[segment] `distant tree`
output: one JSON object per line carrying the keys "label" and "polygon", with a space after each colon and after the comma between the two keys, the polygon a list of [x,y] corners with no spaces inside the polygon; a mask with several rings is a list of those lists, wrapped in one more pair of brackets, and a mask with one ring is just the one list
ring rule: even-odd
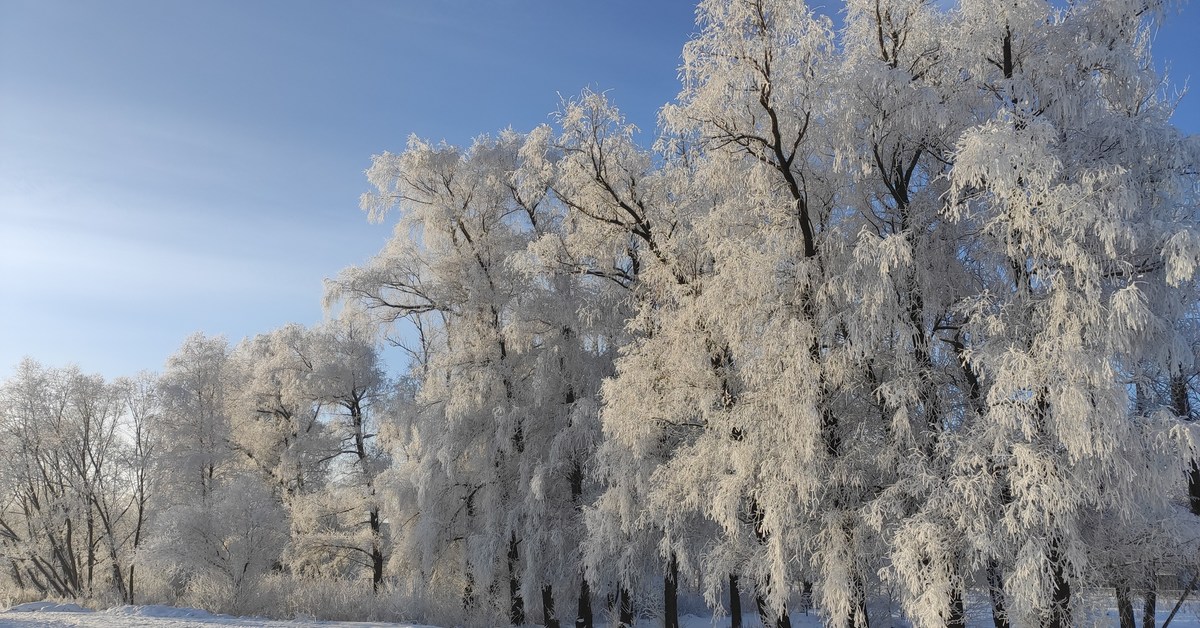
{"label": "distant tree", "polygon": [[155,490],[155,463],[167,437],[163,430],[162,403],[161,391],[157,376],[148,372],[144,372],[133,378],[121,379],[115,383],[124,399],[128,421],[125,431],[128,445],[124,460],[129,476],[130,515],[132,520],[124,543],[132,553],[126,562],[128,602],[136,603],[135,575],[136,555],[145,540],[149,522],[160,497]]}
{"label": "distant tree", "polygon": [[[226,547],[238,526],[258,524],[231,519],[246,513],[262,519],[262,509],[278,517],[273,498],[257,505],[248,501],[271,494],[262,481],[251,478],[231,447],[232,424],[229,412],[236,385],[229,345],[224,338],[194,334],[170,357],[160,381],[162,404],[161,428],[166,435],[155,458],[153,489],[162,496],[148,532],[149,538],[138,557],[143,570],[164,574],[179,592],[229,610],[236,606],[237,588],[259,576],[257,551],[276,551],[273,561],[278,559],[278,549],[271,544],[247,546],[242,542]],[[235,496],[231,483],[248,495]],[[224,503],[235,498],[237,503]]]}
{"label": "distant tree", "polygon": [[207,337],[202,334],[193,334],[167,362],[167,367],[160,379],[163,409],[162,428],[171,434],[159,455],[157,477],[170,504],[189,503],[195,500],[206,500],[231,467],[232,453],[229,447],[230,422],[227,400],[231,393],[229,358],[230,348],[224,337]]}
{"label": "distant tree", "polygon": [[364,321],[345,315],[305,332],[304,349],[297,348],[299,358],[305,365],[305,396],[321,409],[324,433],[329,442],[329,476],[322,489],[301,499],[292,507],[294,531],[291,554],[308,568],[326,572],[343,564],[342,571],[367,573],[374,591],[384,582],[387,542],[384,536],[384,522],[376,480],[387,464],[387,456],[378,442],[378,409],[386,400],[388,382],[384,376],[373,331]]}
{"label": "distant tree", "polygon": [[245,465],[256,470],[275,493],[281,503],[287,505],[300,496],[317,492],[323,487],[329,462],[337,455],[337,444],[325,423],[321,421],[324,402],[315,392],[314,362],[311,333],[301,325],[291,324],[244,341],[232,352],[229,362],[229,375],[238,384],[226,397],[226,411],[230,418],[229,446]]}
{"label": "distant tree", "polygon": [[144,547],[142,563],[165,578],[182,583],[187,598],[206,607],[225,612],[244,612],[252,608],[259,594],[258,581],[276,565],[288,539],[287,515],[268,486],[251,472],[243,472],[225,479],[211,489],[207,499],[176,505],[161,514],[155,522],[154,533]]}
{"label": "distant tree", "polygon": [[5,433],[3,462],[0,469],[4,503],[0,511],[0,543],[16,586],[58,596],[105,595],[110,593],[122,600],[130,599],[124,572],[132,551],[127,542],[130,506],[121,427],[126,413],[120,385],[110,385],[100,377],[82,374],[77,367],[50,370],[27,358],[18,368],[16,376],[0,388],[0,427]]}

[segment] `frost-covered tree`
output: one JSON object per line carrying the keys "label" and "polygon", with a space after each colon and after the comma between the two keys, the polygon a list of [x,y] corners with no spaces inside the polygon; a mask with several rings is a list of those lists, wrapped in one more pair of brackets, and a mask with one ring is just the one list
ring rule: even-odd
{"label": "frost-covered tree", "polygon": [[975,289],[959,255],[965,239],[959,226],[944,220],[943,209],[953,143],[968,123],[974,93],[962,85],[948,39],[952,15],[928,1],[848,2],[840,65],[845,78],[838,84],[834,155],[845,180],[840,196],[849,209],[842,230],[851,243],[849,268],[838,281],[850,307],[845,317],[846,339],[863,377],[865,411],[878,413],[879,463],[874,481],[877,492],[866,508],[868,522],[890,549],[889,563],[875,564],[898,589],[905,612],[922,625],[964,626],[964,592],[974,576],[950,516],[928,497],[945,479],[951,456],[945,443],[960,426],[964,395],[973,374],[963,370],[953,334],[959,319],[955,306]]}
{"label": "frost-covered tree", "polygon": [[181,585],[183,594],[193,603],[225,612],[244,612],[251,609],[259,593],[257,587],[262,577],[275,567],[288,539],[287,516],[269,486],[253,473],[243,472],[225,479],[211,488],[206,499],[176,505],[162,513],[155,522],[154,533],[146,544],[142,559],[145,568]]}
{"label": "frost-covered tree", "polygon": [[4,502],[0,514],[0,546],[14,586],[57,596],[110,595],[128,602],[132,590],[125,579],[132,554],[130,531],[140,511],[131,492],[127,444],[122,438],[127,410],[121,384],[110,384],[99,376],[85,375],[77,367],[47,368],[27,358],[18,368],[15,376],[0,388],[0,427],[5,433],[3,463],[0,468]]}
{"label": "frost-covered tree", "polygon": [[[786,604],[802,583],[825,571],[817,586],[830,612],[857,621],[864,613],[863,577],[872,572],[853,562],[860,554],[843,547],[857,542],[855,507],[861,503],[861,456],[852,450],[866,443],[845,436],[857,429],[853,405],[837,409],[839,386],[859,377],[844,355],[845,330],[833,320],[839,308],[827,270],[841,254],[833,205],[837,179],[825,123],[833,92],[831,25],[802,4],[767,2],[708,2],[698,9],[701,31],[685,49],[684,87],[677,102],[664,109],[663,120],[683,141],[694,145],[691,203],[708,206],[692,220],[695,274],[669,305],[652,305],[661,326],[622,361],[605,416],[606,430],[630,429],[647,414],[675,427],[677,446],[654,472],[648,516],[689,530],[688,515],[699,515],[722,528],[704,576],[711,599],[733,571],[753,577],[761,609],[787,624]],[[698,541],[683,533],[678,542],[683,548]],[[818,538],[821,547],[803,547]],[[716,454],[722,465],[709,464]]]}
{"label": "frost-covered tree", "polygon": [[161,377],[163,412],[163,428],[173,435],[165,441],[159,460],[158,480],[173,503],[187,503],[192,500],[206,498],[230,466],[232,455],[228,442],[230,427],[227,402],[230,392],[229,345],[223,337],[207,337],[202,334],[194,334],[168,359],[166,369]]}
{"label": "frost-covered tree", "polygon": [[[565,103],[559,118],[560,131],[553,141],[558,158],[553,167],[552,190],[567,210],[564,232],[553,241],[561,248],[554,258],[560,268],[603,279],[611,291],[607,338],[624,346],[633,338],[653,333],[655,304],[686,284],[696,264],[683,244],[689,224],[672,198],[673,186],[687,183],[676,171],[659,170],[651,153],[635,143],[635,128],[627,123],[604,95],[587,92],[578,100]],[[619,602],[619,621],[624,624],[632,622],[633,594],[653,595],[655,575],[666,574],[662,582],[663,612],[669,625],[676,621],[677,558],[663,541],[662,527],[640,517],[640,511],[632,506],[647,497],[646,485],[656,457],[640,458],[636,447],[607,435],[596,453],[596,471],[604,491],[587,515],[588,542],[585,546],[589,578],[597,584],[613,583]],[[636,315],[636,322],[624,323]]]}
{"label": "frost-covered tree", "polygon": [[309,403],[321,409],[322,430],[327,446],[328,477],[321,490],[306,496],[292,505],[294,536],[290,553],[310,570],[326,573],[368,573],[373,591],[378,589],[384,580],[386,541],[376,479],[388,460],[378,441],[378,409],[385,401],[387,381],[383,374],[374,334],[366,323],[346,315],[305,331],[304,347],[295,347],[304,366],[304,394]]}
{"label": "frost-covered tree", "polygon": [[157,375],[149,372],[143,372],[135,377],[120,379],[115,383],[124,399],[127,410],[127,423],[124,430],[128,447],[124,455],[129,475],[130,516],[132,520],[126,541],[132,553],[127,564],[127,593],[129,602],[136,602],[136,555],[146,538],[146,533],[160,497],[155,489],[155,463],[168,435],[164,431],[162,421],[162,397]]}
{"label": "frost-covered tree", "polygon": [[[1133,388],[1129,347],[1178,347],[1171,324],[1187,311],[1191,290],[1170,284],[1165,267],[1182,267],[1193,218],[1194,151],[1168,124],[1144,47],[1144,7],[1097,1],[1056,13],[1041,3],[1001,10],[981,5],[950,13],[924,2],[851,3],[838,49],[827,24],[796,3],[734,2],[702,3],[699,34],[685,52],[685,91],[664,112],[673,149],[681,149],[693,174],[689,200],[710,205],[668,228],[689,253],[654,246],[662,282],[646,277],[639,324],[650,330],[626,348],[604,402],[606,449],[624,442],[626,471],[644,469],[643,507],[625,509],[623,520],[677,534],[680,549],[715,541],[705,579],[713,596],[731,567],[747,564],[777,609],[811,577],[820,607],[833,624],[864,624],[876,572],[898,586],[905,612],[923,624],[963,625],[963,589],[983,577],[992,589],[998,623],[1007,622],[1005,599],[1023,610],[1017,622],[1068,622],[1070,578],[1093,583],[1094,572],[1072,571],[1046,521],[1016,523],[1010,460],[1029,451],[1021,440],[976,441],[977,430],[995,430],[1004,413],[1039,396],[1021,388],[996,401],[997,385],[1014,386],[1013,373],[986,369],[981,347],[993,341],[1008,355],[1033,336],[1069,338],[1051,319],[1021,319],[1022,342],[982,326],[981,303],[1003,303],[1004,316],[1031,316],[1045,300],[1019,296],[1052,290],[1047,279],[1014,283],[1011,273],[1058,272],[1077,251],[1085,255],[1096,296],[1060,307],[1068,318],[1091,310],[1118,317],[1131,304],[1113,300],[1116,267],[1138,292],[1133,305],[1162,307],[1142,323],[1158,333],[1102,342],[1070,367],[1056,343],[1054,371],[1026,381],[1077,382],[1087,363],[1101,370],[1072,394],[1089,401],[1057,410],[1064,425],[1087,425],[1089,406],[1125,431],[1088,437],[1129,446],[1082,462],[1054,453],[1040,470],[1022,469],[1033,493],[1046,496],[1045,470],[1149,468],[1159,485],[1147,501],[1103,473],[1054,490],[1062,498],[1111,491],[1071,510],[1070,535],[1094,535],[1083,518],[1155,516],[1162,496],[1177,494],[1179,452],[1162,443],[1175,418],[1148,429],[1146,403],[1101,404]],[[578,151],[586,173],[598,173],[596,195],[571,207],[577,214],[646,239],[640,213],[653,203],[627,203],[628,213],[603,214],[637,172],[610,143],[604,151]],[[989,235],[1000,222],[964,220],[964,207],[1007,205],[988,194],[1002,180],[1020,190],[1024,226]],[[989,511],[963,509],[983,498],[962,474],[974,454],[987,458]],[[999,129],[1027,135],[1034,120],[1070,128],[1007,147]],[[1163,383],[1189,361],[1158,352],[1152,370]],[[722,525],[726,539],[706,540],[692,535],[695,514]],[[1030,186],[1047,185],[1068,162],[1054,205]],[[995,524],[1016,536],[984,540],[975,526]],[[602,146],[604,125],[592,125],[581,146]],[[1079,211],[1098,204],[1127,212],[1090,215]],[[1045,249],[1011,248],[1036,233]],[[577,108],[565,121],[586,119],[587,108]],[[1067,447],[1065,435],[1039,447]],[[768,549],[754,555],[746,535]],[[1006,553],[1009,547],[1025,547],[1025,558]],[[677,430],[674,441],[653,423]]]}
{"label": "frost-covered tree", "polygon": [[284,503],[290,503],[293,498],[320,490],[328,463],[336,454],[336,445],[321,420],[323,400],[314,394],[313,360],[309,333],[303,326],[292,324],[245,341],[236,348],[230,357],[231,377],[239,383],[226,400],[226,407],[231,419],[229,445],[249,467],[256,469]]}
{"label": "frost-covered tree", "polygon": [[[377,218],[393,208],[401,212],[394,239],[369,265],[345,272],[333,290],[384,321],[407,319],[420,334],[419,391],[404,421],[404,456],[395,456],[416,489],[415,514],[397,550],[431,576],[460,584],[465,604],[504,609],[515,624],[523,622],[527,602],[539,598],[546,623],[556,622],[555,600],[565,601],[577,585],[555,586],[564,573],[581,573],[576,548],[582,532],[575,513],[583,498],[583,472],[594,435],[594,392],[600,380],[592,357],[609,351],[612,344],[569,304],[584,306],[598,280],[547,271],[534,260],[557,251],[553,241],[561,235],[562,208],[546,194],[545,174],[523,162],[539,163],[546,143],[508,131],[495,138],[480,138],[468,151],[411,140],[404,154],[377,156],[370,175],[379,191],[363,200]],[[504,605],[489,592],[507,591]]]}
{"label": "frost-covered tree", "polygon": [[1170,109],[1149,56],[1147,29],[1162,5],[1111,1],[1083,3],[1059,10],[1039,1],[996,7],[964,2],[953,42],[977,42],[956,51],[961,69],[987,101],[974,125],[959,136],[952,160],[947,218],[970,226],[974,242],[961,256],[980,282],[975,295],[961,302],[963,358],[982,383],[975,410],[962,427],[951,485],[974,551],[1009,566],[1002,582],[1010,616],[1018,624],[1067,625],[1080,609],[1074,591],[1097,581],[1088,542],[1097,512],[1119,520],[1159,517],[1182,477],[1179,454],[1167,436],[1182,427],[1171,404],[1140,398],[1147,378],[1170,377],[1190,367],[1192,357],[1176,323],[1189,308],[1194,257],[1187,244],[1195,239],[1195,149],[1169,122]]}
{"label": "frost-covered tree", "polygon": [[[235,597],[235,585],[250,584],[262,571],[254,567],[261,561],[245,558],[246,553],[240,549],[232,554],[222,549],[231,530],[246,523],[230,519],[237,511],[218,513],[218,505],[234,496],[227,487],[236,482],[244,491],[253,486],[255,499],[268,491],[260,481],[246,476],[246,469],[231,446],[231,401],[237,387],[228,343],[224,338],[194,334],[169,359],[160,380],[162,403],[161,428],[166,434],[156,458],[153,486],[162,497],[149,531],[150,538],[138,558],[144,569],[168,574],[176,592],[225,607]],[[247,504],[248,497],[237,497],[244,509],[269,508],[270,504]],[[238,569],[245,565],[249,580],[238,575]],[[272,545],[263,545],[261,549],[278,552]]]}

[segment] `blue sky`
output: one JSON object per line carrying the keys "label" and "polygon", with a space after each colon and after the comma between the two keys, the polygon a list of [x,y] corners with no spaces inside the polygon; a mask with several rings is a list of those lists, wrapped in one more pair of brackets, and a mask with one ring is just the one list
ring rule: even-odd
{"label": "blue sky", "polygon": [[[321,319],[322,280],[374,254],[390,234],[390,226],[368,224],[357,206],[372,153],[401,150],[409,133],[456,143],[509,126],[524,130],[546,121],[562,96],[576,95],[584,87],[606,89],[634,123],[651,130],[657,108],[675,94],[680,49],[692,30],[692,0],[351,0],[300,2],[285,0],[110,0],[102,2],[0,0],[0,376],[6,375],[24,354],[54,365],[69,363],[112,376],[159,368],[186,336],[196,330],[238,339],[292,322],[314,323]],[[1155,55],[1171,60],[1176,82],[1200,74],[1195,33],[1200,31],[1200,6],[1185,6],[1160,32]],[[1191,134],[1200,131],[1200,106],[1189,96],[1176,118]]]}

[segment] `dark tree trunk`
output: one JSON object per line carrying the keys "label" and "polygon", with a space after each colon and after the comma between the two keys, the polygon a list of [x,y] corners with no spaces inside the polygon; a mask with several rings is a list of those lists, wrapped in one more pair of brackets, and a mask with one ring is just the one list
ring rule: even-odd
{"label": "dark tree trunk", "polygon": [[[475,604],[474,577],[471,568],[470,559],[465,560],[465,567],[466,583],[464,587],[463,600],[463,608],[468,610]],[[474,489],[466,495],[465,501],[466,515],[469,521],[475,516],[474,499]]]}
{"label": "dark tree trunk", "polygon": [[[769,539],[769,534],[765,527],[765,513],[756,500],[751,499],[750,510],[754,523],[754,532],[759,543],[765,545]],[[756,604],[763,627],[771,626],[770,619],[771,613],[764,597],[764,592],[770,588],[770,582],[769,577],[758,583],[756,597]],[[790,628],[790,619],[786,606],[785,606],[775,621],[776,628]]]}
{"label": "dark tree trunk", "polygon": [[741,600],[739,586],[739,579],[737,575],[730,573],[729,578],[731,628],[742,628],[742,617]]}
{"label": "dark tree trunk", "polygon": [[619,621],[618,625],[625,628],[632,628],[633,624],[633,611],[631,595],[628,589],[622,588],[619,595]]}
{"label": "dark tree trunk", "polygon": [[[366,449],[366,436],[364,427],[366,419],[361,396],[356,391],[353,396],[342,404],[350,414],[354,432],[354,450],[369,493],[374,495],[371,467],[368,453]],[[371,505],[368,511],[368,523],[371,534],[371,548],[370,555],[372,579],[372,590],[377,593],[383,581],[384,559],[380,544],[381,521],[378,506]]]}
{"label": "dark tree trunk", "polygon": [[136,604],[134,585],[134,571],[136,563],[131,562],[127,571],[127,588],[129,604],[131,605]]}
{"label": "dark tree trunk", "polygon": [[1071,627],[1070,608],[1070,602],[1071,590],[1065,574],[1066,560],[1059,550],[1059,543],[1057,539],[1052,542],[1048,557],[1051,565],[1054,589],[1049,613],[1042,622],[1045,628],[1067,628]]}
{"label": "dark tree trunk", "polygon": [[785,604],[777,616],[772,617],[773,614],[761,592],[756,598],[756,603],[762,624],[766,627],[774,626],[774,628],[791,628],[789,612]]}
{"label": "dark tree trunk", "polygon": [[853,579],[853,585],[855,596],[854,609],[852,609],[848,624],[852,628],[869,628],[869,617],[867,613],[866,604],[865,584],[861,577],[855,576]]}
{"label": "dark tree trunk", "polygon": [[1003,580],[999,566],[995,560],[988,560],[987,575],[994,628],[1009,628],[1005,603],[1005,594],[1003,588]]}
{"label": "dark tree trunk", "polygon": [[373,591],[377,593],[383,581],[383,576],[384,558],[380,545],[381,519],[377,508],[372,507],[369,512],[369,524],[371,532],[371,545],[372,585]]}
{"label": "dark tree trunk", "polygon": [[86,581],[88,593],[93,590],[94,570],[97,561],[95,551],[96,544],[95,537],[95,523],[89,506],[89,512],[86,521],[87,540],[86,559]]}
{"label": "dark tree trunk", "polygon": [[11,574],[19,589],[25,589],[25,584],[24,580],[21,575],[20,570],[15,560],[10,559]]}
{"label": "dark tree trunk", "polygon": [[802,606],[801,610],[807,614],[812,608],[812,582],[807,581],[802,582],[800,600]]}
{"label": "dark tree trunk", "polygon": [[1186,382],[1181,375],[1174,375],[1171,379],[1171,392],[1173,408],[1177,416],[1186,420],[1191,420],[1190,401]]}
{"label": "dark tree trunk", "polygon": [[1120,628],[1135,628],[1134,611],[1132,600],[1131,589],[1127,584],[1121,584],[1116,587],[1116,596],[1118,611]]}
{"label": "dark tree trunk", "polygon": [[466,574],[466,583],[464,587],[462,598],[462,605],[465,610],[469,610],[474,604],[474,579],[469,567]]}
{"label": "dark tree trunk", "polygon": [[678,607],[678,566],[675,554],[672,552],[669,559],[667,572],[664,577],[664,628],[679,628]]}
{"label": "dark tree trunk", "polygon": [[586,577],[581,577],[579,596],[575,624],[576,628],[593,628],[593,615],[591,599],[590,588]]}
{"label": "dark tree trunk", "polygon": [[775,628],[792,628],[789,611],[785,604],[780,613],[776,618],[775,623]]}
{"label": "dark tree trunk", "polygon": [[951,594],[950,611],[946,625],[947,628],[966,628],[966,621],[963,594],[963,590],[960,586],[955,586]]}
{"label": "dark tree trunk", "polygon": [[1143,617],[1142,622],[1143,628],[1151,628],[1155,626],[1156,604],[1156,583],[1151,580],[1148,584],[1147,588],[1144,593]]}
{"label": "dark tree trunk", "polygon": [[1191,513],[1200,517],[1200,469],[1195,461],[1192,461],[1188,476],[1188,489]]}
{"label": "dark tree trunk", "polygon": [[543,625],[547,628],[561,628],[555,612],[552,585],[544,585],[542,591]]}
{"label": "dark tree trunk", "polygon": [[509,574],[510,604],[510,621],[512,625],[518,626],[525,624],[524,602],[520,595],[520,584],[518,574],[518,542],[514,533],[511,537],[507,557]]}
{"label": "dark tree trunk", "polygon": [[125,603],[132,604],[132,597],[125,585],[125,578],[122,572],[118,558],[115,549],[115,545],[110,548],[111,571],[113,580],[113,585],[116,589],[116,593]]}
{"label": "dark tree trunk", "polygon": [[[1181,375],[1175,375],[1171,377],[1170,388],[1173,409],[1176,415],[1187,421],[1191,421],[1191,411],[1187,385],[1185,381]],[[1188,491],[1190,511],[1195,515],[1200,516],[1200,467],[1194,459],[1190,464],[1187,476],[1188,482]]]}

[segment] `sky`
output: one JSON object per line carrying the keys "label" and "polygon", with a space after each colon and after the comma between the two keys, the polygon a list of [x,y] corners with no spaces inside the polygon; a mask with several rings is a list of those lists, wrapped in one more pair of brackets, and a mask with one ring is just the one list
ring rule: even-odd
{"label": "sky", "polygon": [[[103,2],[0,0],[0,377],[8,375],[24,355],[50,365],[72,364],[112,377],[160,368],[190,333],[224,334],[231,342],[293,322],[312,324],[322,320],[322,280],[375,254],[392,232],[388,224],[369,224],[358,206],[372,154],[401,151],[409,134],[459,144],[509,126],[524,131],[549,120],[560,100],[588,88],[607,91],[632,122],[652,133],[657,109],[676,94],[680,50],[694,28],[692,0],[252,0],[107,0]],[[1200,79],[1200,6],[1191,5],[1172,15],[1157,36],[1155,51],[1177,84]],[[1175,122],[1188,133],[1200,132],[1200,98],[1185,96]]]}

